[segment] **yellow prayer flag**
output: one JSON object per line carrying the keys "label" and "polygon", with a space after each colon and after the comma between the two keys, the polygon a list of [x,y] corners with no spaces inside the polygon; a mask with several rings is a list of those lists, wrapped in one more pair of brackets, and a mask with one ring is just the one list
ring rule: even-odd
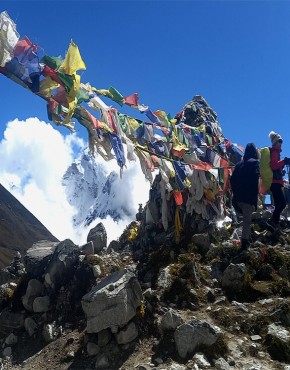
{"label": "yellow prayer flag", "polygon": [[131,117],[127,116],[126,117],[127,121],[132,131],[133,131],[137,130],[140,126],[140,125],[137,120]]}
{"label": "yellow prayer flag", "polygon": [[60,67],[60,70],[70,75],[74,74],[77,70],[85,70],[86,66],[82,59],[77,45],[72,41],[71,42],[69,48],[66,54],[66,56],[63,62]]}
{"label": "yellow prayer flag", "polygon": [[105,89],[96,89],[96,93],[100,95],[110,97],[108,98],[113,98],[113,96],[110,92],[109,90]]}

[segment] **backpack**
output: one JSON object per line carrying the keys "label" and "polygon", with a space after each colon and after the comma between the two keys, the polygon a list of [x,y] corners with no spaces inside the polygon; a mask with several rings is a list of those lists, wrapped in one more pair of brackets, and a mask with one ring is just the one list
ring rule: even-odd
{"label": "backpack", "polygon": [[270,148],[268,147],[264,147],[260,149],[260,167],[261,187],[260,192],[262,193],[266,193],[270,188],[272,183],[273,177],[273,172],[270,165]]}

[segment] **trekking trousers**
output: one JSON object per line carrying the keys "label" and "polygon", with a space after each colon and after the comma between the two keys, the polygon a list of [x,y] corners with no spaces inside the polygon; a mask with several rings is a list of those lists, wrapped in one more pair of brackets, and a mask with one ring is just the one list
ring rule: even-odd
{"label": "trekking trousers", "polygon": [[275,223],[279,223],[280,219],[280,215],[283,210],[286,206],[286,202],[285,197],[283,191],[283,187],[281,184],[277,183],[272,183],[270,189],[272,193],[274,202],[274,206],[275,208],[271,218]]}
{"label": "trekking trousers", "polygon": [[241,239],[249,240],[250,235],[251,231],[252,213],[254,209],[254,206],[250,204],[242,202],[238,202],[238,206],[239,206],[242,212],[243,218],[243,222]]}

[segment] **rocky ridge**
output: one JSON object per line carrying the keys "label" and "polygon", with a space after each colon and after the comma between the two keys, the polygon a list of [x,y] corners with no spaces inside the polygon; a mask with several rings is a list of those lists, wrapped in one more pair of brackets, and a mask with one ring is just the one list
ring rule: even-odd
{"label": "rocky ridge", "polygon": [[91,231],[86,245],[78,246],[70,241],[36,243],[22,258],[18,256],[6,271],[2,270],[0,329],[2,348],[2,369],[124,369],[163,369],[180,370],[197,369],[290,370],[290,309],[289,294],[290,254],[289,223],[285,218],[279,230],[268,230],[265,221],[269,215],[263,210],[256,214],[253,224],[253,238],[249,251],[241,252],[239,243],[236,239],[241,229],[239,224],[225,223],[219,227],[213,223],[195,233],[184,234],[178,244],[173,227],[165,233],[157,226],[144,224],[145,210],[137,215],[138,220],[129,225],[119,240],[106,245],[106,232],[101,224]]}

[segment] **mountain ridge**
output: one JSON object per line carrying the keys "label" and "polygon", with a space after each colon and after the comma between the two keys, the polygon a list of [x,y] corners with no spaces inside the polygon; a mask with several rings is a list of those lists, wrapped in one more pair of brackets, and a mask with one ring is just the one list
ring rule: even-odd
{"label": "mountain ridge", "polygon": [[22,254],[37,241],[45,239],[52,241],[59,241],[37,218],[14,197],[4,186],[0,184],[0,269],[8,265],[18,250]]}

